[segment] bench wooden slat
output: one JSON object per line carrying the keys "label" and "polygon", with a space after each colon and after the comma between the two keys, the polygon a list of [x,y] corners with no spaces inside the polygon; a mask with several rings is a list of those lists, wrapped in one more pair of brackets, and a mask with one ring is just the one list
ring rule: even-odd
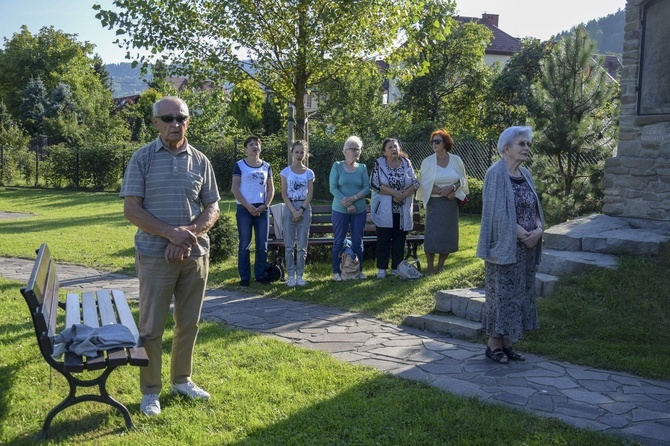
{"label": "bench wooden slat", "polygon": [[98,310],[100,318],[101,326],[118,323],[118,321],[115,313],[110,294],[108,290],[97,290],[95,294],[97,298]]}
{"label": "bench wooden slat", "polygon": [[[117,290],[111,290],[112,295],[120,322],[128,327],[135,338],[137,344],[140,345],[140,337],[139,332],[136,326],[135,321],[124,294],[123,291]],[[129,348],[128,351],[130,364],[138,366],[144,366],[148,365],[148,357],[144,349]]]}
{"label": "bench wooden slat", "polygon": [[73,293],[68,293],[66,296],[66,312],[65,327],[68,328],[73,325],[82,323],[81,320],[81,307],[80,298],[79,294]]}
{"label": "bench wooden slat", "polygon": [[43,309],[45,319],[47,323],[47,333],[50,338],[56,335],[56,325],[58,305],[58,299],[59,289],[58,280],[55,267],[55,263],[52,259],[49,263],[47,280],[47,284],[45,286],[45,293]]}
{"label": "bench wooden slat", "polygon": [[[110,324],[118,323],[118,321],[115,313],[110,294],[108,290],[98,290],[94,293],[97,298],[98,311],[100,319],[101,325],[102,326]],[[111,366],[118,366],[128,363],[128,357],[125,349],[115,349],[107,351],[107,363]]]}
{"label": "bench wooden slat", "polygon": [[83,323],[91,327],[96,328],[100,326],[98,315],[97,304],[94,292],[83,292],[81,299],[82,303],[82,307]]}

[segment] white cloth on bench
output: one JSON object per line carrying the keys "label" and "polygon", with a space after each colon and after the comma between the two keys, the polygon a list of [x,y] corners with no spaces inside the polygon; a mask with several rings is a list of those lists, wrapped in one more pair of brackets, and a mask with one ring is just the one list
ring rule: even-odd
{"label": "white cloth on bench", "polygon": [[67,350],[78,355],[89,357],[95,357],[101,351],[117,348],[133,347],[137,344],[135,338],[129,328],[121,324],[110,324],[95,328],[84,324],[73,324],[73,325],[54,337],[54,351],[52,355],[55,359],[59,359]]}
{"label": "white cloth on bench", "polygon": [[276,239],[283,239],[283,212],[285,212],[285,203],[280,203],[270,206],[271,211],[273,216],[274,232]]}

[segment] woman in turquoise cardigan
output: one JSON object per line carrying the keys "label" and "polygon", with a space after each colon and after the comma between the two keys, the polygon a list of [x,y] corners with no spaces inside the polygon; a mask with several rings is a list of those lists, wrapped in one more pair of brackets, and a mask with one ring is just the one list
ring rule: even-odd
{"label": "woman in turquoise cardigan", "polygon": [[363,247],[363,234],[367,217],[365,197],[370,193],[370,185],[369,176],[366,166],[358,162],[363,145],[361,139],[356,136],[351,136],[344,142],[343,153],[346,159],[333,163],[329,177],[330,192],[333,196],[332,209],[332,219],[334,234],[332,253],[332,265],[333,279],[341,282],[340,269],[340,254],[343,248],[348,229],[350,231],[352,248],[359,260],[360,267],[359,278],[363,279],[367,277],[362,273]]}

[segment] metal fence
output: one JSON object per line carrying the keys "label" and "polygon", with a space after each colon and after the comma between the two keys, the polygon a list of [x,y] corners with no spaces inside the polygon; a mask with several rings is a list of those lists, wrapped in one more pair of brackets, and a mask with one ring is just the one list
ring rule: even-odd
{"label": "metal fence", "polygon": [[[310,144],[309,166],[315,173],[315,199],[332,200],[329,190],[329,175],[333,162],[343,159],[343,143],[321,143],[315,142]],[[453,152],[463,159],[468,177],[483,180],[487,170],[499,157],[494,141],[481,141],[467,140],[455,142]],[[244,156],[243,143],[238,141],[227,147],[198,147],[210,158],[215,171],[219,189],[226,194],[231,189],[233,164]],[[276,188],[279,192],[280,182],[279,173],[287,164],[287,145],[275,139],[274,142],[264,142],[262,158],[272,165]],[[26,182],[30,185],[54,187],[43,180],[45,176],[41,169],[48,169],[50,161],[48,151],[38,150],[32,153],[34,163],[24,163],[22,169],[26,178],[30,178],[36,183]],[[419,170],[422,160],[433,153],[431,145],[427,142],[401,142],[401,147],[408,155],[415,169]],[[371,170],[375,161],[381,154],[381,142],[364,145],[360,160]],[[526,163],[531,170],[556,168],[557,159],[543,156]],[[602,168],[605,160],[611,154],[598,157],[593,156],[583,160],[584,169]],[[121,169],[116,168],[116,172],[123,172],[129,155],[118,156]],[[77,179],[70,187],[79,185],[80,165],[72,165]],[[122,173],[120,173],[116,182],[117,188],[122,182]],[[3,165],[9,158],[5,156],[1,161]]]}

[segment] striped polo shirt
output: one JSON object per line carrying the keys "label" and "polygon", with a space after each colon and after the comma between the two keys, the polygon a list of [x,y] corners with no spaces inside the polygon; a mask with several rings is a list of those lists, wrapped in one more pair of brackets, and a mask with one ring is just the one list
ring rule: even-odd
{"label": "striped polo shirt", "polygon": [[[184,149],[176,155],[164,147],[159,136],[157,139],[136,151],[132,156],[126,169],[119,197],[134,196],[143,198],[142,207],[159,220],[173,226],[188,226],[197,218],[206,204],[219,201],[220,197],[214,172],[210,162],[204,154],[186,143]],[[148,256],[163,257],[169,240],[138,229],[135,238],[135,247],[140,254]],[[198,246],[192,247],[191,256],[203,256],[209,251],[209,237],[205,234],[198,238]]]}

